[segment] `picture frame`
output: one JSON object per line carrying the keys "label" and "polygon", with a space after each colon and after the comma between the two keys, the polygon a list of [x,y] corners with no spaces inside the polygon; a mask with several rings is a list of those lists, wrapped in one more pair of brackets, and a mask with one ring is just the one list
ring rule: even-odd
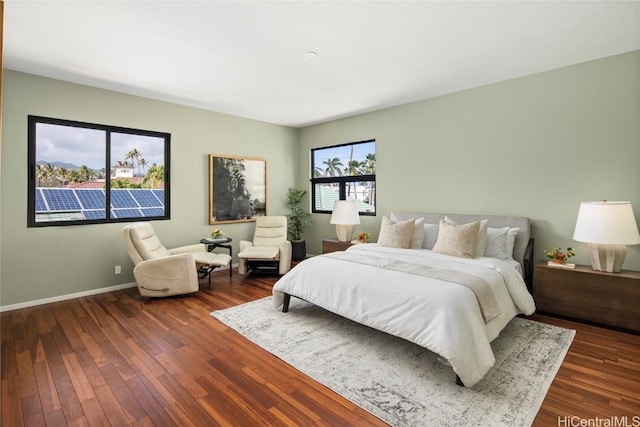
{"label": "picture frame", "polygon": [[266,215],[267,198],[266,160],[258,158],[209,154],[209,223],[213,224],[255,221],[257,217]]}

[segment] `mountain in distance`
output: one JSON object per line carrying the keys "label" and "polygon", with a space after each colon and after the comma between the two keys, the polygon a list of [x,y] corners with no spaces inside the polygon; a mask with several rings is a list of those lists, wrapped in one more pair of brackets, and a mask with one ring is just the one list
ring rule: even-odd
{"label": "mountain in distance", "polygon": [[35,163],[38,165],[46,166],[48,163],[57,168],[62,167],[63,167],[70,170],[75,170],[79,169],[79,166],[75,165],[75,164],[57,161],[55,161],[49,162],[40,160]]}

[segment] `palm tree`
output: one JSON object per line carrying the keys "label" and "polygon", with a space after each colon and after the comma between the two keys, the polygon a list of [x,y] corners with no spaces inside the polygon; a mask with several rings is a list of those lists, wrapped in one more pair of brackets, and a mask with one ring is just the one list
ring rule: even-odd
{"label": "palm tree", "polygon": [[150,188],[158,188],[158,184],[164,181],[165,172],[164,165],[158,165],[154,163],[148,170],[144,178],[143,179],[143,183]]}
{"label": "palm tree", "polygon": [[62,166],[55,169],[55,177],[65,185],[70,181],[70,171],[65,167],[62,167]]}
{"label": "palm tree", "polygon": [[[353,176],[361,174],[360,169],[361,165],[362,165],[359,161],[355,160],[350,160],[347,165],[346,171],[349,176]],[[351,196],[351,187],[356,185],[357,184],[353,182],[349,182],[347,186],[347,194]]]}
{"label": "palm tree", "polygon": [[338,176],[343,176],[343,172],[340,168],[339,166],[343,166],[343,164],[340,160],[340,159],[336,157],[324,161],[323,163],[327,166],[325,170],[325,176],[328,176],[335,177],[337,172]]}
{"label": "palm tree", "polygon": [[83,182],[90,181],[95,178],[96,173],[85,165],[83,165],[78,169],[77,173],[78,173],[79,182]]}
{"label": "palm tree", "polygon": [[56,171],[54,167],[53,167],[51,163],[47,163],[46,165],[37,165],[36,170],[37,186],[42,187],[51,187],[56,185],[51,183],[55,181],[55,175]]}
{"label": "palm tree", "polygon": [[[134,148],[126,154],[125,160],[129,159],[133,160],[132,161],[132,165],[133,167],[136,163],[138,168],[138,172],[140,175],[140,163],[139,159],[141,158],[142,154],[137,148]],[[135,162],[134,164],[133,162],[134,160]]]}
{"label": "palm tree", "polygon": [[[376,153],[368,153],[365,158],[365,160],[363,163],[363,174],[374,175],[376,170]],[[368,190],[368,197],[366,197],[368,203],[375,204],[375,188],[373,183],[370,180],[367,184]]]}
{"label": "palm tree", "polygon": [[145,169],[148,163],[145,158],[140,158],[138,161],[139,166],[143,167],[142,168],[143,174],[145,171]]}

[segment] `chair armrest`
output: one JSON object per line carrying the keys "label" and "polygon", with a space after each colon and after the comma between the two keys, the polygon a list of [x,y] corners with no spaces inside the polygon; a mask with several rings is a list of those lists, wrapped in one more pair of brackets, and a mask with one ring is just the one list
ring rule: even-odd
{"label": "chair armrest", "polygon": [[241,252],[245,249],[253,246],[253,242],[249,241],[241,240],[239,243],[239,252]]}
{"label": "chair armrest", "polygon": [[172,254],[181,254],[190,253],[203,252],[207,252],[207,248],[205,244],[197,243],[199,244],[195,244],[183,246],[167,250]]}
{"label": "chair armrest", "polygon": [[279,256],[279,274],[284,274],[288,272],[291,267],[292,249],[291,242],[287,240],[288,241],[281,242],[279,246],[280,253]]}
{"label": "chair armrest", "polygon": [[183,294],[197,291],[199,289],[195,261],[193,255],[188,254],[180,254],[141,262],[135,266],[133,273],[141,293],[144,296],[158,296]]}

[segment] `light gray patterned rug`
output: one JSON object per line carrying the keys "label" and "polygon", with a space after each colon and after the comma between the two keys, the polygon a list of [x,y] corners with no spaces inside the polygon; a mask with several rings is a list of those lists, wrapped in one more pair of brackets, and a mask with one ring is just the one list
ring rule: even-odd
{"label": "light gray patterned rug", "polygon": [[471,389],[455,385],[455,375],[451,368],[440,363],[434,353],[409,342],[353,322],[293,297],[289,312],[283,313],[273,308],[271,296],[263,299],[227,309],[213,312],[213,316],[271,353],[393,426],[529,426],[533,421],[553,379],[574,337],[574,331],[519,318],[514,319],[491,345],[497,360],[493,369]]}

